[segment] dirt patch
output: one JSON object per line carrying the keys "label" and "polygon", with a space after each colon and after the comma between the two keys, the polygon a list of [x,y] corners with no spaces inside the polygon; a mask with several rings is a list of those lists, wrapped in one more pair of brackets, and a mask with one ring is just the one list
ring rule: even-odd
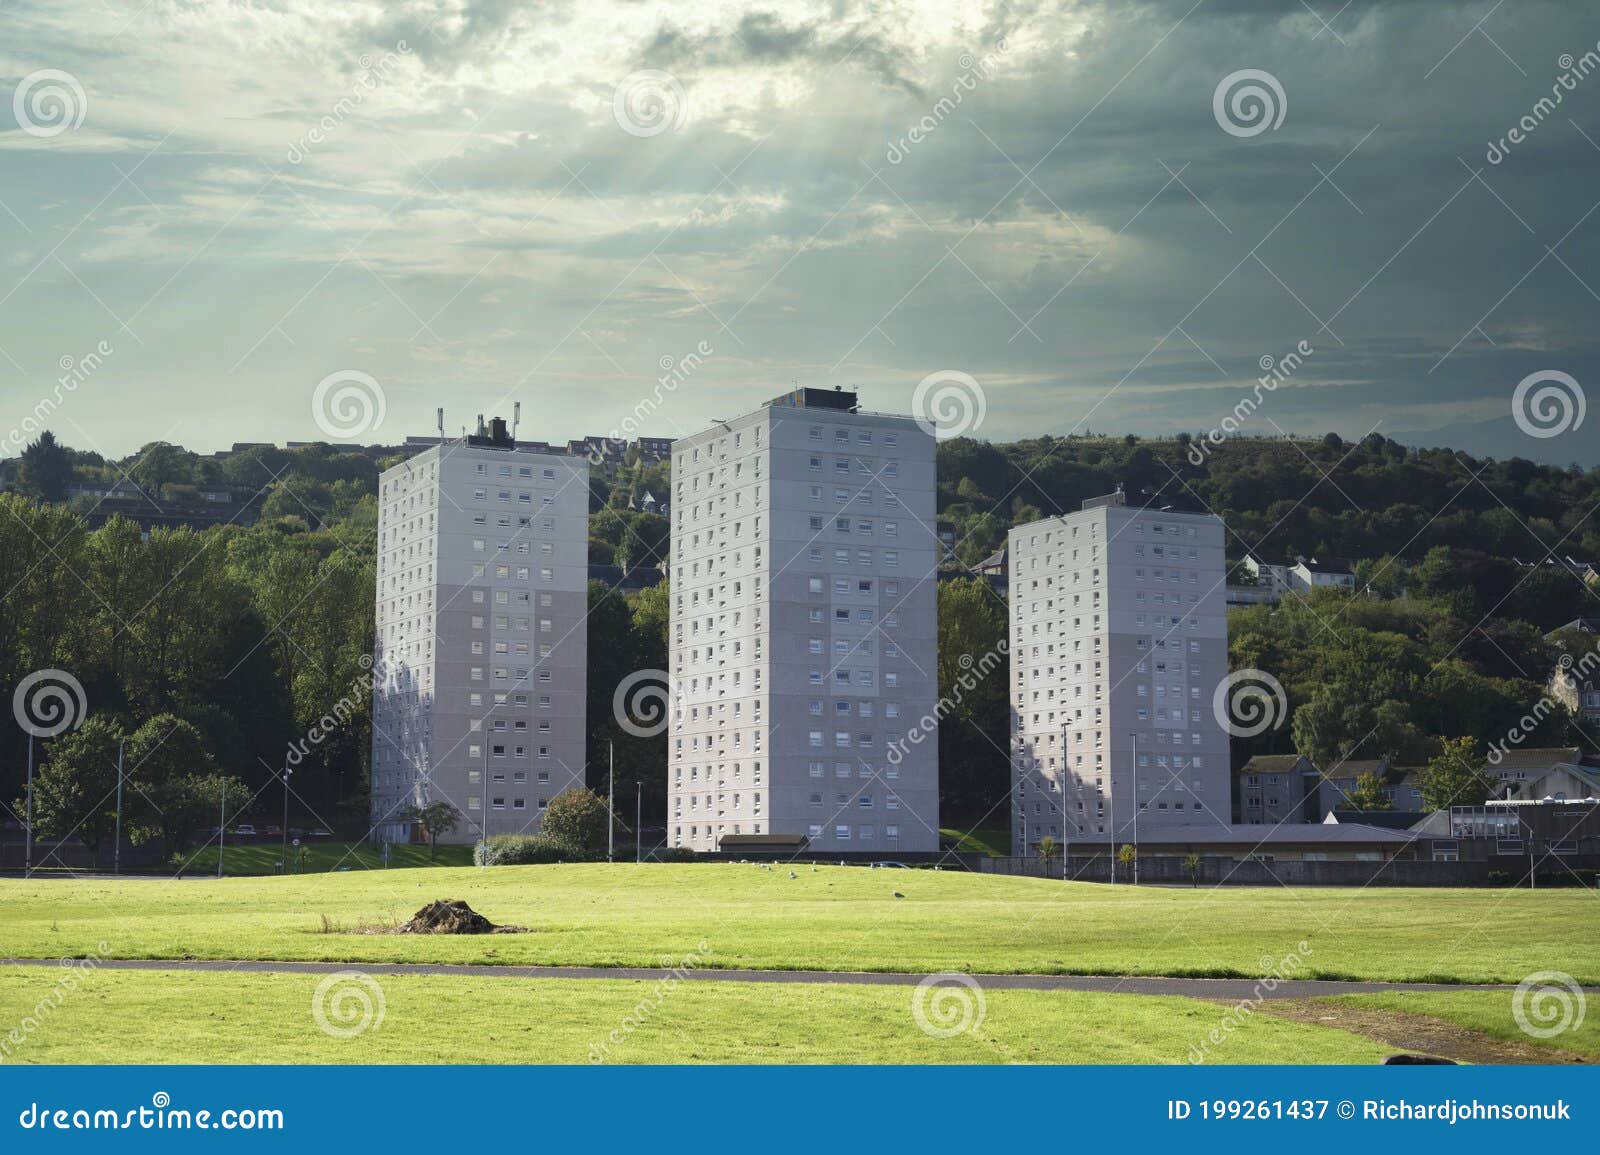
{"label": "dirt patch", "polygon": [[404,934],[435,934],[464,935],[510,933],[522,933],[526,929],[518,926],[497,926],[475,911],[462,900],[437,900],[424,906],[409,921],[394,928],[393,933]]}
{"label": "dirt patch", "polygon": [[1345,1031],[1392,1046],[1396,1051],[1429,1055],[1472,1064],[1540,1064],[1587,1063],[1591,1060],[1575,1053],[1503,1039],[1430,1016],[1405,1012],[1373,1009],[1311,999],[1266,1000],[1256,1007],[1256,1012]]}

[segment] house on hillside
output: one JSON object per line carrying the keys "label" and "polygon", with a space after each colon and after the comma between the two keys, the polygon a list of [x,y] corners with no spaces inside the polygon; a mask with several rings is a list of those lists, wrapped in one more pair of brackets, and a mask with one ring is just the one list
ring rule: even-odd
{"label": "house on hillside", "polygon": [[1309,759],[1297,754],[1281,755],[1256,755],[1235,772],[1234,799],[1235,821],[1241,824],[1261,824],[1302,823],[1316,820],[1309,810],[1315,808],[1315,788],[1319,775],[1316,767]]}
{"label": "house on hillside", "polygon": [[1290,571],[1293,588],[1304,592],[1319,588],[1355,589],[1356,582],[1353,564],[1344,558],[1300,558]]}
{"label": "house on hillside", "polygon": [[1295,564],[1289,559],[1259,551],[1249,551],[1243,559],[1243,567],[1256,578],[1259,586],[1280,595],[1296,588],[1290,574]]}
{"label": "house on hillside", "polygon": [[1529,786],[1560,767],[1579,766],[1581,750],[1576,747],[1553,748],[1521,748],[1491,749],[1486,770],[1498,782],[1497,797],[1504,798],[1526,797]]}
{"label": "house on hillside", "polygon": [[1307,820],[1321,822],[1336,809],[1349,808],[1349,800],[1357,779],[1370,774],[1382,779],[1387,775],[1390,760],[1386,757],[1367,760],[1346,760],[1321,773],[1312,791],[1313,797],[1307,803],[1307,814],[1315,813]]}

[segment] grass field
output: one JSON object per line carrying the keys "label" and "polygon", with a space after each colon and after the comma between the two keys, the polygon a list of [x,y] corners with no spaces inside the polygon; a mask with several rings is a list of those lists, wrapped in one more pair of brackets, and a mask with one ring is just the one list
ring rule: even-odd
{"label": "grass field", "polygon": [[[289,847],[290,863],[298,862],[299,873],[321,873],[343,868],[353,871],[386,869],[379,850],[370,844],[306,839],[299,848]],[[284,859],[281,842],[251,842],[225,845],[223,852],[224,874],[228,876],[256,876],[281,874],[279,863]],[[443,844],[436,848],[436,857],[431,859],[426,845],[398,844],[392,847],[389,869],[416,868],[435,866],[472,866],[474,847]],[[218,849],[213,845],[195,851],[191,860],[186,854],[185,875],[215,875]]]}
{"label": "grass field", "polygon": [[[913,987],[692,982],[663,989],[656,981],[588,980],[512,980],[381,976],[378,988],[358,987],[374,1009],[381,993],[383,1017],[355,1038],[332,1038],[312,1018],[319,975],[98,971],[88,973],[4,1060],[31,1063],[647,1063],[747,1062],[760,1063],[1182,1063],[1217,1025],[1226,1008],[1190,999],[1062,992],[984,991],[981,1020],[975,995],[948,1022],[973,1026],[946,1039],[924,1034],[912,1010]],[[1372,1063],[1393,1048],[1344,1032],[1255,1015],[1207,1057],[1213,1063]],[[21,1023],[61,980],[59,967],[8,969],[0,986],[0,1023]],[[345,997],[346,1020],[326,998],[324,1015],[337,1027],[358,1024],[356,996]]]}
{"label": "grass field", "polygon": [[940,834],[961,852],[983,854],[992,857],[1004,857],[1010,854],[1011,838],[1009,829],[975,829],[968,831],[952,829],[941,829]]}
{"label": "grass field", "polygon": [[[41,958],[97,953],[106,957],[473,962],[661,966],[660,960],[699,952],[706,966],[814,969],[1258,976],[1292,952],[1302,957],[1292,976],[1451,982],[1517,982],[1534,970],[1562,970],[1587,983],[1600,982],[1600,905],[1585,891],[1113,887],[965,873],[829,867],[763,868],[750,864],[584,865],[372,871],[283,877],[167,880],[0,880],[0,954]],[[527,935],[433,938],[318,932],[324,918],[347,928],[402,920],[436,897],[463,899],[495,922],[525,926]]]}
{"label": "grass field", "polygon": [[1403,992],[1341,996],[1327,1001],[1332,1003],[1371,1009],[1434,1017],[1492,1037],[1538,1048],[1573,1052],[1600,1062],[1600,1016],[1590,1012],[1574,1027],[1547,1038],[1533,1037],[1522,1030],[1513,1017],[1511,998],[1504,992],[1457,991],[1453,992]]}

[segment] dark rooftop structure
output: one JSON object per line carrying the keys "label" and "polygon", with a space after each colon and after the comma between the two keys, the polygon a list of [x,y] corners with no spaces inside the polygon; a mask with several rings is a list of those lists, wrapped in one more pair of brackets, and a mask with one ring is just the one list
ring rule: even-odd
{"label": "dark rooftop structure", "polygon": [[858,398],[855,390],[845,391],[840,387],[830,390],[801,387],[772,399],[770,405],[854,412],[858,410]]}

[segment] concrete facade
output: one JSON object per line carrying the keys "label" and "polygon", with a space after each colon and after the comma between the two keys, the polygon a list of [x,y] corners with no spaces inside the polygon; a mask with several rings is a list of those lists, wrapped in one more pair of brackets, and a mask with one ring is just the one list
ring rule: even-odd
{"label": "concrete facade", "polygon": [[1013,847],[1034,847],[1042,837],[1132,840],[1136,818],[1141,836],[1165,826],[1228,823],[1231,813],[1228,735],[1214,713],[1213,694],[1228,672],[1222,522],[1214,516],[1128,507],[1117,494],[1078,512],[1013,528],[1009,534],[1010,586]]}
{"label": "concrete facade", "polygon": [[669,727],[669,845],[713,852],[724,835],[799,834],[813,850],[893,854],[934,851],[938,844],[937,733],[921,719],[933,717],[937,696],[934,438],[907,417],[853,411],[854,395],[802,389],[673,444],[670,671],[675,703]]}
{"label": "concrete facade", "polygon": [[407,807],[444,799],[456,807],[464,820],[441,841],[472,843],[485,834],[537,831],[543,807],[562,789],[585,784],[588,465],[581,457],[530,451],[473,437],[435,446],[380,476],[372,756],[372,823],[378,838],[404,842],[413,832],[400,818]]}

